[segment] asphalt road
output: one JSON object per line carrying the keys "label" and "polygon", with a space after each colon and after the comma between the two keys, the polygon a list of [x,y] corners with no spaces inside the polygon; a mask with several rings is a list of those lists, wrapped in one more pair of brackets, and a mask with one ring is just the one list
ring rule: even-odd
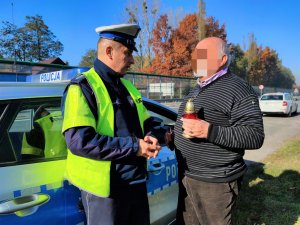
{"label": "asphalt road", "polygon": [[264,116],[263,118],[264,124],[265,138],[263,146],[257,150],[247,150],[244,157],[249,163],[254,162],[259,162],[265,158],[269,154],[279,149],[285,142],[291,138],[295,137],[296,135],[300,135],[300,113],[291,117],[275,116]]}
{"label": "asphalt road", "polygon": [[[298,114],[291,117],[277,116],[264,116],[263,118],[264,124],[265,138],[263,146],[257,150],[246,150],[244,158],[247,164],[250,164],[255,162],[259,162],[267,156],[273,152],[279,149],[284,143],[284,142],[297,135],[300,135],[300,101],[298,101]],[[171,103],[162,103],[176,110],[177,110],[180,104],[177,102]]]}

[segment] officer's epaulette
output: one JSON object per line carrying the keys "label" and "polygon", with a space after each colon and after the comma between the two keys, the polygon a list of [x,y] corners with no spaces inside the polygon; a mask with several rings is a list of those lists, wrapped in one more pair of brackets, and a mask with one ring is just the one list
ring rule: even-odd
{"label": "officer's epaulette", "polygon": [[67,91],[71,84],[72,86],[73,84],[81,86],[82,83],[84,83],[82,82],[86,80],[86,77],[82,74],[80,74],[78,75],[70,80],[70,81],[66,87],[64,92],[68,92]]}
{"label": "officer's epaulette", "polygon": [[71,78],[70,84],[78,84],[79,86],[80,83],[86,79],[86,77],[82,74],[81,74],[77,76],[72,79]]}

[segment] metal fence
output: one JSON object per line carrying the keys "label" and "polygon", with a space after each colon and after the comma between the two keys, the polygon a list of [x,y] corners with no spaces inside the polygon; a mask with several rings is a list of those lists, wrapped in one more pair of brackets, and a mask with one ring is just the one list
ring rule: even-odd
{"label": "metal fence", "polygon": [[[162,75],[131,72],[127,73],[126,78],[132,81],[134,85],[138,88],[143,95],[151,99],[162,101],[180,101],[188,92],[191,87],[195,86],[196,82],[195,78],[179,77]],[[31,76],[58,71],[66,71],[70,69],[78,68],[78,67],[62,65],[52,64],[33,63],[27,62],[16,62],[8,60],[0,60],[0,81],[14,81],[12,82],[26,81],[26,77]],[[270,87],[266,87],[262,90],[259,89],[258,86],[253,86],[258,96],[264,93],[277,92],[287,92],[292,93],[295,91],[292,89],[286,89]],[[68,74],[68,79],[74,75]],[[75,70],[74,76],[76,76],[76,70]]]}
{"label": "metal fence", "polygon": [[195,79],[182,77],[167,76],[163,75],[151,74],[129,72],[125,77],[130,80],[131,80],[134,85],[138,88],[143,95],[151,99],[158,100],[170,101],[179,100],[183,98],[188,92],[190,88],[196,84]]}
{"label": "metal fence", "polygon": [[[131,80],[140,91],[143,95],[151,99],[158,100],[168,101],[173,100],[181,100],[189,92],[190,88],[196,86],[196,79],[194,78],[181,77],[169,76],[154,74],[147,74],[143,73],[129,72],[126,76],[127,79]],[[294,94],[294,89],[290,89],[274,87],[266,87],[262,90],[259,89],[259,86],[252,86],[256,92],[258,96],[265,93],[280,92],[286,92]],[[152,86],[157,83],[157,86]]]}

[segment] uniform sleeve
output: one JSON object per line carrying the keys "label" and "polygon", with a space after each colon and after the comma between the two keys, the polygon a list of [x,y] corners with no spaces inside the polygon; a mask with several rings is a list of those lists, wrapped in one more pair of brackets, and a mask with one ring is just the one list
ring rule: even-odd
{"label": "uniform sleeve", "polygon": [[208,139],[210,142],[226,147],[230,148],[245,149],[257,149],[261,147],[263,143],[264,139],[264,132],[262,114],[260,110],[257,98],[253,94],[239,101],[234,104],[231,113],[231,117],[230,122],[231,126],[227,127],[217,126],[211,124],[209,128]]}
{"label": "uniform sleeve", "polygon": [[64,118],[62,131],[64,134],[68,148],[73,154],[84,157],[97,160],[110,160],[108,161],[121,160],[130,157],[136,157],[139,146],[137,137],[111,137],[97,133],[96,130],[96,121],[85,98],[85,96],[78,85],[70,85],[67,91],[63,104],[62,102]]}
{"label": "uniform sleeve", "polygon": [[97,160],[110,160],[108,161],[122,160],[131,157],[136,157],[138,149],[138,139],[135,137],[110,137],[103,135],[97,134],[93,127],[77,127],[68,129],[64,134],[66,141],[68,147],[73,154],[84,157]]}

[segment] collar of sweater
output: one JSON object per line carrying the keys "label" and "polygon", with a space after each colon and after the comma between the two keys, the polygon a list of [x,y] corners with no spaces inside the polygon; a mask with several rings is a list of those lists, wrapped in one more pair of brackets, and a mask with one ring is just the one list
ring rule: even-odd
{"label": "collar of sweater", "polygon": [[228,67],[226,67],[222,69],[216,73],[214,75],[203,81],[199,81],[201,80],[197,79],[197,82],[200,88],[202,88],[208,85],[220,77],[224,75],[228,72]]}

